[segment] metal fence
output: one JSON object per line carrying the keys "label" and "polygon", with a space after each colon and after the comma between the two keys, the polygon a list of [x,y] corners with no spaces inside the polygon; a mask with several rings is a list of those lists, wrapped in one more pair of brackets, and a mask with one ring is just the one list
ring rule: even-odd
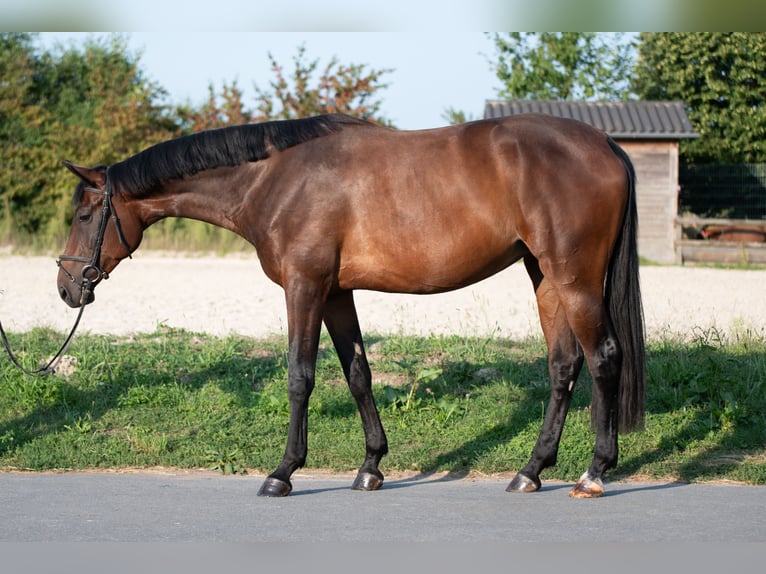
{"label": "metal fence", "polygon": [[711,218],[766,220],[766,163],[753,164],[683,164],[679,166],[679,182],[680,186],[679,207],[679,214],[693,214],[700,217]]}

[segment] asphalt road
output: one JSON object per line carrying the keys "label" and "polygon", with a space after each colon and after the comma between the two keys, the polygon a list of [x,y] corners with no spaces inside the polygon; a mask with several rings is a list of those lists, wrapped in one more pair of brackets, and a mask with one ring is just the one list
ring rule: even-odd
{"label": "asphalt road", "polygon": [[295,475],[293,492],[289,498],[271,499],[255,496],[263,477],[251,476],[223,476],[212,473],[153,473],[0,473],[0,542],[408,542],[703,542],[766,542],[766,488],[726,484],[640,483],[607,483],[607,494],[598,500],[575,500],[568,497],[569,484],[545,483],[541,492],[527,495],[505,493],[506,480],[419,476],[388,480],[379,492],[350,491],[351,477]]}

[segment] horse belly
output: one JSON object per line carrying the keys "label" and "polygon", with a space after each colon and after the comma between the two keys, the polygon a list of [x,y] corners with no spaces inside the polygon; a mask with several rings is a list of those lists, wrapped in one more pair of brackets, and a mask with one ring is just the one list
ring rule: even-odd
{"label": "horse belly", "polygon": [[450,291],[478,282],[504,269],[523,256],[527,251],[523,243],[517,241],[505,244],[502,248],[487,248],[486,243],[482,248],[477,245],[466,245],[458,249],[436,243],[427,246],[403,243],[391,244],[375,249],[352,252],[341,258],[338,280],[341,289],[360,289],[399,293],[428,294]]}
{"label": "horse belly", "polygon": [[511,212],[507,196],[495,187],[467,177],[461,172],[455,173],[450,180],[441,180],[437,174],[446,170],[418,174],[416,181],[398,181],[384,185],[379,184],[374,194],[358,196],[348,213],[349,224],[342,238],[339,281],[341,288],[424,294],[448,291],[469,285],[494,274],[523,256],[526,249],[512,223]]}

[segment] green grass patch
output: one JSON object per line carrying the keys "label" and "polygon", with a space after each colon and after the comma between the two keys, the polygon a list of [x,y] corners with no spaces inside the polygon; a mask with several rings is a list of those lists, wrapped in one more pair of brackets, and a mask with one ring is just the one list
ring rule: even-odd
{"label": "green grass patch", "polygon": [[[288,420],[286,341],[282,339],[257,340],[234,336],[221,338],[161,327],[155,333],[128,337],[78,335],[69,352],[76,359],[64,373],[40,379],[28,377],[5,361],[0,377],[0,468],[29,470],[149,467],[212,468],[224,473],[269,472],[277,466],[284,451]],[[374,392],[391,447],[381,466],[383,471],[510,473],[524,466],[531,452],[545,412],[549,389],[545,346],[537,339],[518,341],[447,336],[369,336],[367,343],[374,380]],[[714,331],[699,334],[692,342],[664,340],[650,342],[648,349],[648,406],[646,431],[620,437],[621,462],[610,478],[671,478],[688,481],[729,480],[766,485],[766,340],[748,332],[729,339]],[[322,337],[317,368],[317,384],[310,403],[308,468],[350,471],[358,468],[365,454],[360,420],[329,339]],[[564,432],[557,467],[544,471],[544,478],[574,481],[589,465],[595,438],[589,427],[590,377],[582,372]],[[40,329],[10,336],[13,347],[24,350],[22,360],[29,364],[54,352],[62,334]]]}

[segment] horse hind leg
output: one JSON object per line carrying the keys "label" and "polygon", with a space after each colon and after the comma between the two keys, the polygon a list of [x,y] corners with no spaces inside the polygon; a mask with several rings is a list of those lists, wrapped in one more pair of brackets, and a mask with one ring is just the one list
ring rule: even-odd
{"label": "horse hind leg", "polygon": [[591,351],[587,353],[589,368],[593,377],[592,400],[592,423],[596,431],[596,440],[593,459],[589,469],[580,478],[570,493],[571,498],[594,498],[603,495],[603,486],[601,478],[604,472],[616,466],[618,458],[618,391],[622,359],[622,353],[610,326],[596,338]]}
{"label": "horse hind leg", "polygon": [[340,293],[329,298],[325,307],[324,321],[335,347],[351,392],[356,402],[362,421],[365,437],[366,457],[351,487],[356,490],[376,490],[382,486],[384,478],[378,467],[381,460],[388,450],[386,437],[371,390],[371,373],[366,356],[353,298],[353,293],[349,291]]}
{"label": "horse hind leg", "polygon": [[517,473],[507,488],[508,492],[533,492],[539,490],[541,486],[539,475],[543,469],[555,465],[557,458],[560,439],[576,382],[583,364],[583,353],[570,327],[565,313],[553,284],[543,276],[535,259],[529,256],[524,261],[534,286],[542,328],[546,339],[549,359],[549,371],[551,379],[551,395],[539,436],[527,465]]}
{"label": "horse hind leg", "polygon": [[616,466],[618,458],[618,394],[622,362],[622,352],[608,316],[601,291],[594,286],[590,289],[569,292],[565,291],[562,297],[571,326],[584,351],[586,360],[593,380],[591,415],[596,437],[593,459],[589,469],[580,478],[569,495],[578,498],[594,498],[603,495],[602,475],[605,471]]}

